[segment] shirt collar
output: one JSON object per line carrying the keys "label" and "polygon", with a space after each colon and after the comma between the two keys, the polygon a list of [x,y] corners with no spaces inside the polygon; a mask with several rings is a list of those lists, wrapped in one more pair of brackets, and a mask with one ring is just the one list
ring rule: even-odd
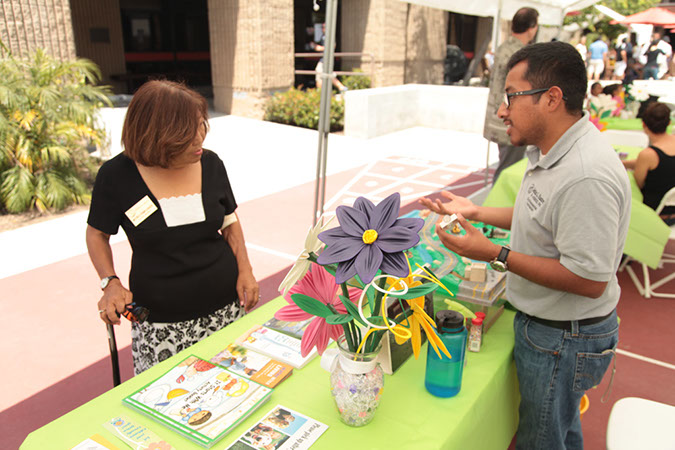
{"label": "shirt collar", "polygon": [[526,154],[533,167],[539,166],[544,169],[548,169],[556,163],[571,149],[578,139],[588,132],[590,127],[595,127],[590,121],[588,111],[584,111],[582,117],[569,128],[558,140],[546,155],[542,155],[540,149],[535,146],[531,146],[526,150]]}

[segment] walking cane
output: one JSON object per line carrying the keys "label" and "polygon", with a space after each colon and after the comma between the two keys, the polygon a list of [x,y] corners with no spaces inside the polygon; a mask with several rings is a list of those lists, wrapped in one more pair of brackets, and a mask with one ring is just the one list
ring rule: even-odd
{"label": "walking cane", "polygon": [[113,383],[115,387],[121,384],[120,376],[119,361],[116,340],[114,332],[113,325],[107,323],[107,328],[109,344],[111,362],[112,366],[113,378]]}

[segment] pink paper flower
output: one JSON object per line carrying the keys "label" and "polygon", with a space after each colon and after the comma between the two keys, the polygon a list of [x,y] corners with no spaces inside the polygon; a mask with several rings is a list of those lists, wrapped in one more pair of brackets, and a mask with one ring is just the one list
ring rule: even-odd
{"label": "pink paper flower", "polygon": [[[284,297],[289,304],[279,309],[275,314],[275,318],[285,321],[294,322],[303,321],[315,317],[305,330],[301,343],[301,352],[303,357],[308,355],[315,346],[320,354],[324,352],[330,339],[337,340],[343,333],[342,325],[333,325],[326,323],[324,318],[311,315],[300,308],[292,301],[291,294],[302,294],[313,298],[333,308],[340,314],[347,314],[347,310],[338,297],[339,285],[335,283],[335,279],[323,266],[313,265],[310,271],[294,286],[288,292]],[[361,293],[359,289],[349,288],[349,297],[352,302],[357,301]]]}

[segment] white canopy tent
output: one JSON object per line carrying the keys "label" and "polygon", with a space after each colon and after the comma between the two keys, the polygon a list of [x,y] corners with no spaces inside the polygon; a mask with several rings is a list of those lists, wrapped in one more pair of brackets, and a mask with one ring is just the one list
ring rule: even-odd
{"label": "white canopy tent", "polygon": [[[568,12],[582,9],[595,4],[598,0],[481,0],[477,1],[457,0],[399,0],[409,3],[465,14],[486,17],[495,17],[494,22],[492,40],[494,48],[498,46],[498,38],[499,24],[502,18],[511,18],[520,7],[533,7],[539,12],[539,23],[543,25],[550,25],[561,26],[564,18]],[[327,157],[331,89],[323,89],[321,97],[319,128],[319,139],[317,157],[317,171],[313,220],[314,224],[323,213],[323,208],[325,197],[325,181]],[[326,0],[326,44],[324,48],[324,73],[319,75],[324,79],[324,86],[331,86],[330,78],[333,70],[334,54],[332,45],[335,41],[337,6],[338,0]]]}

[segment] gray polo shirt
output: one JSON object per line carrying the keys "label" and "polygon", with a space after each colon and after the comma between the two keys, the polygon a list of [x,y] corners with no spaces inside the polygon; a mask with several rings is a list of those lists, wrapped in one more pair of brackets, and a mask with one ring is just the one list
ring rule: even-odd
{"label": "gray polo shirt", "polygon": [[591,122],[586,111],[583,117],[566,131],[546,155],[542,155],[539,149],[533,146],[527,149],[528,165],[514,207],[511,240],[512,250],[529,255],[558,259],[562,265],[580,277],[596,281],[609,282],[601,298],[594,299],[548,288],[509,272],[507,278],[507,299],[518,309],[530,315],[551,320],[578,320],[606,315],[616,307],[620,294],[616,273],[619,265],[629,225],[631,198],[630,183],[625,169],[611,146]]}

